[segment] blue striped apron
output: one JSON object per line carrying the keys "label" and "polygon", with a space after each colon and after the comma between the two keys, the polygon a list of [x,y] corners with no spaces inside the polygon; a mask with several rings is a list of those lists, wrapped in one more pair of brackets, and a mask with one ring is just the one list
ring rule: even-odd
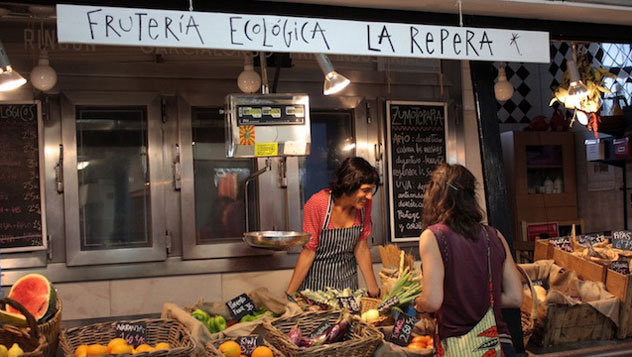
{"label": "blue striped apron", "polygon": [[333,203],[333,196],[330,195],[326,216],[320,233],[318,245],[315,258],[302,284],[300,289],[323,290],[327,287],[331,287],[340,290],[350,288],[354,290],[358,289],[357,266],[354,250],[356,244],[361,234],[364,221],[364,207],[361,212],[361,225],[344,228],[328,229]]}

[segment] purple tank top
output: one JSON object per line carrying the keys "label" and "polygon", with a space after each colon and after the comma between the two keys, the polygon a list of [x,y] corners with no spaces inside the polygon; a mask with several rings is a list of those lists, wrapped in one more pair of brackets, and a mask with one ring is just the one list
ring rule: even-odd
{"label": "purple tank top", "polygon": [[439,335],[441,339],[463,335],[473,328],[482,318],[490,307],[488,282],[487,255],[487,240],[483,227],[487,230],[490,236],[490,244],[494,305],[494,312],[499,334],[511,335],[502,317],[500,299],[501,301],[502,269],[506,254],[504,247],[494,228],[488,226],[482,226],[476,240],[472,241],[455,232],[445,224],[436,224],[428,227],[435,235],[441,254],[445,269],[443,302],[439,312],[440,320]]}

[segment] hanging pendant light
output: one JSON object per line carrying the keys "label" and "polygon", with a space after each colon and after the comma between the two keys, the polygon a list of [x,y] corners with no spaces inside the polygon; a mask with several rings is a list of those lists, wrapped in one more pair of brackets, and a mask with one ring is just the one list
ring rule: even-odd
{"label": "hanging pendant light", "polygon": [[47,91],[53,88],[57,81],[57,74],[55,70],[50,66],[47,52],[44,48],[40,51],[40,55],[37,66],[32,69],[30,76],[30,80],[33,87],[39,90],[43,91]]}
{"label": "hanging pendant light", "polygon": [[238,86],[242,92],[247,93],[254,93],[258,91],[261,86],[261,78],[259,74],[254,70],[253,59],[251,54],[247,54],[249,55],[244,56],[244,69],[238,77],[237,82]]}
{"label": "hanging pendant light", "polygon": [[494,92],[496,100],[500,102],[504,102],[512,97],[514,93],[514,89],[511,83],[507,79],[504,65],[501,65],[498,70],[498,77],[497,81],[494,86]]}
{"label": "hanging pendant light", "polygon": [[566,61],[568,72],[569,70],[569,78],[570,82],[568,90],[568,102],[575,107],[579,107],[581,100],[587,97],[589,93],[587,88],[582,81],[579,73],[577,64],[576,59],[575,52],[573,51],[572,59]]}
{"label": "hanging pendant light", "polygon": [[316,59],[325,77],[323,91],[323,95],[329,95],[337,93],[344,89],[344,88],[350,84],[350,80],[344,76],[335,71],[333,65],[327,56],[323,54],[315,54]]}
{"label": "hanging pendant light", "polygon": [[17,88],[21,86],[26,83],[26,79],[23,78],[19,73],[14,70],[10,64],[9,58],[1,41],[0,42],[0,91],[9,91]]}

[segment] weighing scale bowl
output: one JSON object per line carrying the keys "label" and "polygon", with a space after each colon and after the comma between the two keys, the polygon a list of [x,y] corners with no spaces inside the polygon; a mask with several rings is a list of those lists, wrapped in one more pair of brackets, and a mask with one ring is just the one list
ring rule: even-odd
{"label": "weighing scale bowl", "polygon": [[311,233],[291,231],[256,231],[254,232],[248,232],[244,233],[243,241],[252,247],[265,249],[278,250],[287,250],[292,247],[304,245],[311,237]]}

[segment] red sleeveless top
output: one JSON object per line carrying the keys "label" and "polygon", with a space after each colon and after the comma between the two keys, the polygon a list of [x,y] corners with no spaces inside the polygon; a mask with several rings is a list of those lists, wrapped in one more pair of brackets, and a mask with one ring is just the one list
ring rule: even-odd
{"label": "red sleeveless top", "polygon": [[480,233],[474,241],[455,232],[448,226],[444,224],[436,224],[428,227],[434,234],[440,250],[445,270],[443,303],[438,313],[440,321],[439,328],[439,339],[464,335],[479,322],[490,307],[487,261],[487,240],[483,226],[488,231],[490,238],[490,255],[492,275],[494,306],[494,314],[500,335],[510,336],[508,328],[502,317],[500,303],[501,299],[502,269],[506,254],[504,247],[494,228],[481,225]]}

